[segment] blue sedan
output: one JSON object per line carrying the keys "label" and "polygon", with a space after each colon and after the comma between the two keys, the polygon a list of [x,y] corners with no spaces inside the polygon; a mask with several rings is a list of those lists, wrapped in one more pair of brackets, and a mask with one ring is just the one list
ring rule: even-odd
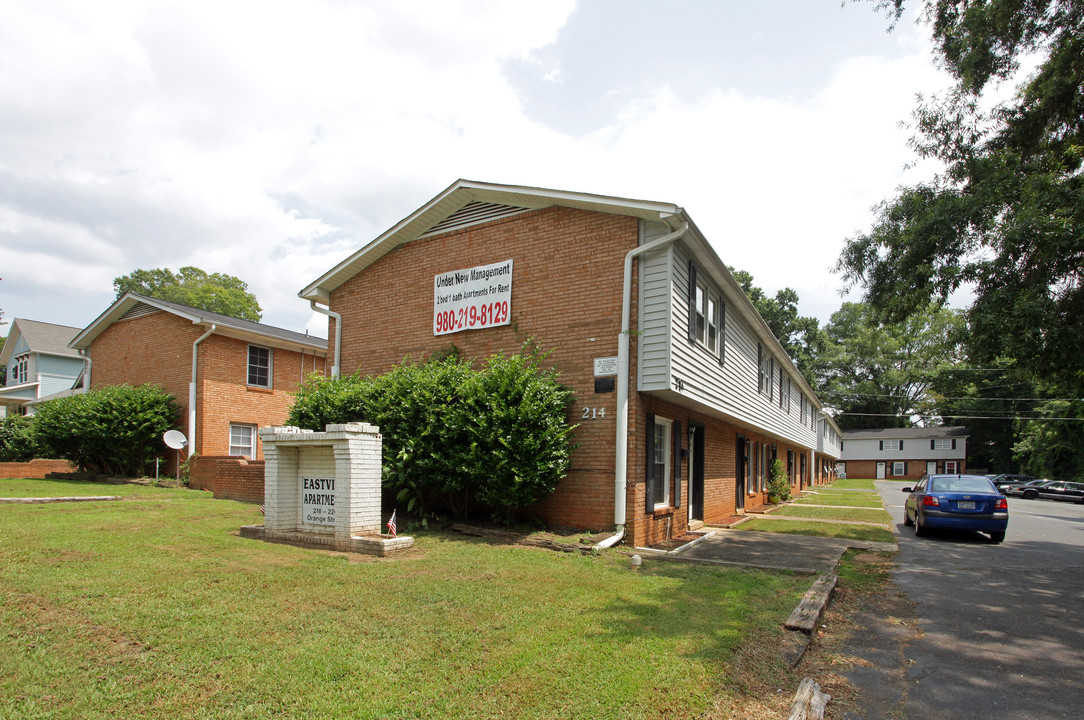
{"label": "blue sedan", "polygon": [[985,476],[971,475],[939,475],[925,475],[914,488],[904,488],[903,492],[909,493],[905,506],[904,526],[914,526],[916,536],[923,536],[928,529],[970,530],[986,533],[996,543],[1004,541],[1008,520],[1008,506],[1006,497]]}

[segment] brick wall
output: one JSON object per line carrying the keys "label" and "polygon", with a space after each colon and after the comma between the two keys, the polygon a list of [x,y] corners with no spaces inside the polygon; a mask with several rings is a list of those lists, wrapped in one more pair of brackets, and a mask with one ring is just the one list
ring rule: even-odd
{"label": "brick wall", "polygon": [[[215,333],[202,341],[198,349],[196,437],[188,449],[201,455],[227,455],[229,451],[229,427],[231,423],[250,424],[258,427],[284,424],[293,394],[305,377],[313,372],[326,373],[325,359],[315,353],[273,348],[272,387],[268,389],[247,387],[248,342]],[[187,435],[191,434],[188,424],[188,406],[193,342],[206,332],[206,328],[161,310],[150,315],[114,322],[95,339],[90,347],[92,386],[157,384],[174,397],[182,410],[176,426]],[[166,467],[173,467],[177,456],[172,451],[166,459]],[[262,456],[257,440],[257,459]]]}
{"label": "brick wall", "polygon": [[[624,254],[637,245],[639,229],[636,219],[555,207],[407,243],[389,253],[331,293],[331,309],[343,315],[342,373],[380,374],[409,356],[421,359],[454,343],[468,357],[483,358],[498,352],[517,353],[525,339],[533,336],[561,373],[560,380],[576,393],[569,420],[578,425],[572,469],[555,494],[534,509],[540,519],[564,525],[601,530],[613,527],[613,488],[616,393],[594,394],[593,358],[617,356]],[[510,326],[470,330],[438,337],[433,334],[433,287],[435,274],[508,260],[514,259]],[[329,324],[329,348],[334,344],[334,326]]]}
{"label": "brick wall", "polygon": [[40,479],[45,477],[47,473],[56,472],[74,472],[75,468],[67,460],[47,459],[36,459],[26,462],[0,462],[0,477],[5,479],[24,478]]}
{"label": "brick wall", "polygon": [[264,499],[264,474],[265,464],[263,460],[247,460],[242,457],[220,456],[200,456],[193,459],[190,469],[190,487],[194,489],[209,490],[219,499],[228,499],[262,504]]}
{"label": "brick wall", "polygon": [[[906,462],[906,473],[902,475],[893,475],[892,461],[885,461],[885,479],[894,480],[918,480],[926,474],[927,468],[927,460],[921,459],[900,460],[896,462]],[[878,460],[847,460],[845,470],[848,478],[877,478],[876,467]],[[956,473],[966,473],[966,462],[962,459],[957,461]],[[944,472],[944,460],[937,460],[937,472]]]}

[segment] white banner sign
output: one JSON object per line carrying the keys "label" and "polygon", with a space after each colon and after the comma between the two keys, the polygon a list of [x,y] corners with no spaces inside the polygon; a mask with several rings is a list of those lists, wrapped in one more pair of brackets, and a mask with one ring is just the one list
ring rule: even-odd
{"label": "white banner sign", "polygon": [[302,516],[305,524],[330,526],[335,524],[335,480],[331,478],[302,478]]}
{"label": "white banner sign", "polygon": [[438,336],[462,331],[510,324],[510,319],[513,260],[439,274],[434,278],[434,334]]}

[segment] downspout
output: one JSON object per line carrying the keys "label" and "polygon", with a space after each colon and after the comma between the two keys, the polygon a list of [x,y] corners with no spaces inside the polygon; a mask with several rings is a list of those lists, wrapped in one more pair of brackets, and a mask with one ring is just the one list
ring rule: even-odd
{"label": "downspout", "polygon": [[335,321],[335,341],[333,365],[331,371],[331,378],[339,378],[341,348],[342,324],[341,314],[326,308],[317,305],[316,300],[310,300],[310,306],[313,311],[329,316]]}
{"label": "downspout", "polygon": [[84,392],[89,392],[91,388],[91,379],[92,359],[83,348],[78,350],[85,363],[83,383]]}
{"label": "downspout", "polygon": [[615,462],[615,534],[600,543],[599,547],[612,547],[623,539],[627,517],[626,498],[627,469],[629,370],[632,267],[633,260],[639,256],[663,247],[682,237],[688,230],[688,223],[683,221],[680,228],[646,244],[630,250],[625,256],[623,281],[621,330],[618,339],[617,418]]}
{"label": "downspout", "polygon": [[190,457],[196,447],[196,395],[197,373],[197,363],[198,347],[201,342],[214,333],[216,329],[216,325],[212,323],[209,329],[193,343],[192,350],[192,369],[189,390],[188,446],[188,452]]}

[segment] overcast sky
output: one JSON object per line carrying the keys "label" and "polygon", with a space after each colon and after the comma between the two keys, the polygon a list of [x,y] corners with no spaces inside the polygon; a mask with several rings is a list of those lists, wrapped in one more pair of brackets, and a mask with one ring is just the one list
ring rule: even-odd
{"label": "overcast sky", "polygon": [[240,277],[258,297],[269,324],[326,335],[326,317],[314,316],[296,292],[460,178],[670,202],[684,206],[727,264],[749,271],[770,294],[787,285],[798,291],[801,313],[826,320],[841,303],[839,278],[830,272],[845,239],[871,225],[873,205],[930,173],[929,167],[908,170],[907,121],[919,92],[932,93],[947,83],[931,62],[927,33],[907,16],[891,34],[872,3],[840,4],[840,0],[433,0],[263,0],[259,2],[119,0],[0,0],[0,306],[7,321],[19,317],[82,327],[110,306],[113,278],[139,268],[195,266]]}

